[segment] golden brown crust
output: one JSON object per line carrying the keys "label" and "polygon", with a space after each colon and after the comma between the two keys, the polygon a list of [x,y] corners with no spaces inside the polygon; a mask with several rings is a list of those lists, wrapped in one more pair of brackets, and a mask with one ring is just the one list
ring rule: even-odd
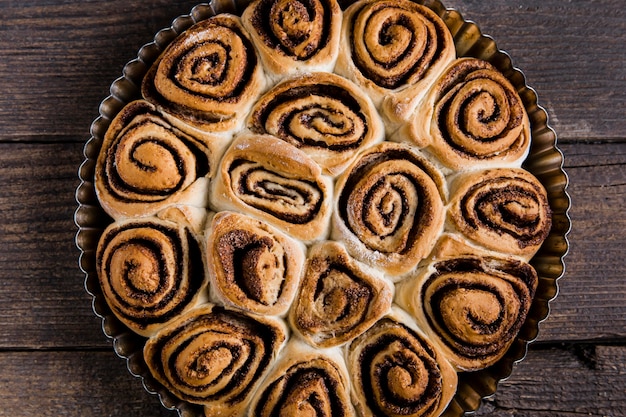
{"label": "golden brown crust", "polygon": [[280,139],[267,135],[243,135],[236,139],[223,157],[217,179],[213,181],[212,202],[218,209],[240,211],[266,221],[294,237],[306,241],[322,240],[328,234],[332,192],[331,179],[323,176],[321,169],[313,160],[302,151]]}
{"label": "golden brown crust", "polygon": [[444,410],[456,391],[457,383],[457,374],[438,349],[428,341],[424,334],[417,328],[408,315],[396,307],[392,312],[351,343],[347,351],[347,365],[352,378],[352,402],[361,416],[404,416],[437,417]]}
{"label": "golden brown crust", "polygon": [[238,16],[221,14],[195,24],[177,37],[165,50],[149,70],[143,80],[142,93],[144,97],[164,111],[195,127],[215,132],[223,132],[237,129],[241,124],[249,108],[262,92],[266,84],[265,76],[254,47]]}
{"label": "golden brown crust", "polygon": [[126,105],[111,123],[105,135],[101,150],[97,160],[95,175],[95,188],[101,205],[106,212],[115,219],[153,215],[169,205],[182,204],[199,207],[206,207],[208,182],[217,164],[218,155],[207,137],[195,137],[184,133],[166,121],[153,105],[139,99]]}
{"label": "golden brown crust", "polygon": [[547,237],[551,228],[551,212],[546,191],[538,179],[522,168],[500,168],[490,170],[462,173],[454,177],[450,190],[450,204],[448,210],[449,229],[458,231],[470,240],[484,247],[497,252],[519,256],[527,260],[533,256]]}
{"label": "golden brown crust", "polygon": [[360,264],[350,257],[344,247],[335,242],[323,242],[310,249],[305,270],[299,292],[290,312],[290,324],[312,346],[327,347],[340,345],[356,337],[372,325],[390,309],[393,295],[393,287],[378,274]]}
{"label": "golden brown crust", "polygon": [[379,106],[386,95],[405,90],[410,91],[409,96],[417,97],[425,89],[432,77],[436,77],[446,64],[454,58],[455,52],[452,36],[442,20],[431,9],[408,0],[362,0],[352,4],[344,12],[340,52],[335,71],[353,80],[371,96],[375,104]]}
{"label": "golden brown crust", "polygon": [[293,337],[281,354],[281,358],[255,395],[248,416],[253,417],[286,416],[318,416],[349,417],[354,416],[354,410],[351,404],[349,391],[350,379],[342,356],[339,350],[335,349],[318,350]]}
{"label": "golden brown crust", "polygon": [[177,397],[188,402],[205,406],[208,415],[223,415],[228,416],[241,415],[249,404],[253,393],[273,365],[287,337],[286,328],[282,322],[265,317],[248,315],[210,304],[190,311],[148,340],[144,348],[144,356],[148,367],[154,378]]}
{"label": "golden brown crust", "polygon": [[337,175],[355,158],[360,150],[383,139],[384,131],[382,122],[370,99],[355,85],[344,78],[331,73],[322,73],[318,72],[294,78],[275,86],[256,103],[251,112],[248,121],[248,126],[253,132],[261,134],[270,134],[280,138],[304,151],[330,175]]}
{"label": "golden brown crust", "polygon": [[200,240],[189,228],[156,218],[145,218],[138,220],[128,219],[111,224],[104,232],[99,242],[96,255],[98,278],[106,301],[113,312],[125,325],[138,334],[148,336],[196,305],[206,300],[207,279]]}
{"label": "golden brown crust", "polygon": [[285,315],[297,290],[305,258],[303,245],[263,222],[244,215],[232,212],[220,212],[215,216],[205,239],[212,292],[224,303],[254,313],[268,315]]}
{"label": "golden brown crust", "polygon": [[406,136],[420,146],[429,146],[429,150],[445,165],[451,169],[458,170],[496,166],[520,166],[528,153],[531,139],[529,119],[520,96],[508,80],[492,65],[482,60],[471,58],[461,58],[450,65],[432,88],[427,97],[416,109]]}
{"label": "golden brown crust", "polygon": [[426,330],[432,340],[440,345],[449,361],[460,371],[471,371],[485,368],[494,364],[504,355],[518,333],[525,320],[534,296],[538,281],[536,272],[529,264],[513,258],[461,255],[440,260],[424,268],[414,277],[399,284],[397,301],[415,316],[420,327]]}
{"label": "golden brown crust", "polygon": [[446,193],[443,176],[418,152],[406,145],[384,142],[369,149],[338,179],[337,186],[332,238],[344,242],[354,257],[370,265],[382,269],[392,277],[401,275],[413,269],[419,261],[428,255],[443,227],[444,217],[444,201]]}
{"label": "golden brown crust", "polygon": [[300,73],[320,71],[331,72],[337,59],[342,16],[341,10],[336,0],[255,0],[242,13],[242,21],[259,51],[264,67],[272,79],[278,80]]}

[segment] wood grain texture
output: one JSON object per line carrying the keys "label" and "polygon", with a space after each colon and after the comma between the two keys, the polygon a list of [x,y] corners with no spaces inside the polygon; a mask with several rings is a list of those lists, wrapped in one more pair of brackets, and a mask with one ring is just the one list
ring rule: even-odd
{"label": "wood grain texture", "polygon": [[[177,412],[165,410],[154,395],[146,394],[139,379],[130,375],[123,360],[117,357],[91,308],[91,298],[83,288],[84,275],[79,269],[73,217],[77,205],[74,198],[85,139],[89,138],[89,128],[113,80],[121,75],[124,64],[137,56],[138,48],[151,41],[158,30],[170,25],[174,17],[188,13],[197,2],[155,0],[149,4],[133,0],[89,1],[67,0],[0,0],[0,203],[0,416],[176,416]],[[465,18],[477,22],[484,33],[494,36],[499,47],[509,52],[515,65],[525,72],[529,85],[537,90],[540,104],[546,107],[565,156],[565,167],[570,179],[572,229],[565,277],[559,281],[560,293],[525,360],[515,366],[512,377],[501,383],[495,396],[484,402],[478,416],[513,417],[626,416],[626,281],[626,212],[626,14],[621,0],[531,0],[520,2],[509,0],[445,0],[445,5],[459,9]]]}

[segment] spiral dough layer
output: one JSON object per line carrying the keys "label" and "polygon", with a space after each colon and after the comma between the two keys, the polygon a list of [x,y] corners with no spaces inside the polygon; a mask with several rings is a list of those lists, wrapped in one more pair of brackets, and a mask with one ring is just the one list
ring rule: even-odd
{"label": "spiral dough layer", "polygon": [[478,370],[492,365],[502,357],[515,338],[525,320],[534,296],[538,281],[536,273],[529,264],[512,258],[476,257],[466,257],[447,259],[436,263],[412,282],[407,281],[399,291],[405,294],[404,303],[415,310],[421,307],[422,311],[415,311],[416,316],[431,330],[430,335],[441,344],[452,364],[460,370]]}
{"label": "spiral dough layer", "polygon": [[398,275],[413,269],[421,259],[427,255],[434,244],[436,236],[441,232],[444,218],[443,198],[444,188],[442,176],[426,159],[406,146],[387,142],[371,148],[359,158],[339,180],[337,187],[339,193],[336,204],[333,238],[344,240],[354,257],[367,263],[381,268],[393,275]]}
{"label": "spiral dough layer", "polygon": [[551,211],[545,189],[533,175],[523,169],[511,168],[496,169],[460,174],[454,179],[451,188],[451,203],[449,207],[449,217],[454,227],[471,240],[491,250],[517,255],[529,259],[534,255],[549,234],[551,227]]}
{"label": "spiral dough layer", "polygon": [[297,72],[332,71],[337,56],[342,13],[338,3],[334,0],[257,0],[248,6],[242,15],[242,20],[257,47],[266,70],[276,78],[282,78]]}
{"label": "spiral dough layer", "polygon": [[429,8],[408,0],[364,0],[353,3],[344,13],[342,47],[338,61],[336,71],[366,88],[378,105],[384,95],[407,86],[412,86],[438,75],[444,66],[453,59],[455,52],[452,36],[442,20]]}
{"label": "spiral dough layer", "polygon": [[290,314],[292,326],[306,340],[314,346],[327,347],[343,344],[362,333],[388,311],[391,305],[393,290],[385,280],[369,271],[352,259],[341,245],[334,242],[326,242],[315,246],[309,252],[306,267],[299,293]]}
{"label": "spiral dough layer", "polygon": [[[457,170],[472,167],[485,167],[497,165],[520,165],[528,154],[531,138],[529,120],[520,96],[508,80],[492,65],[484,61],[471,58],[463,58],[454,62],[437,82],[429,96],[415,114],[412,124],[414,140],[419,143],[426,137],[432,137],[432,151],[444,165]],[[432,113],[432,121],[424,116]],[[430,125],[430,130],[423,131],[423,127]]]}
{"label": "spiral dough layer", "polygon": [[114,223],[106,229],[99,242],[97,250],[97,267],[100,284],[108,304],[119,319],[136,333],[147,336],[173,320],[185,311],[194,306],[207,283],[200,243],[189,229],[163,220],[153,218],[140,220],[127,220]]}
{"label": "spiral dough layer", "polygon": [[203,307],[192,310],[148,340],[144,349],[144,354],[147,364],[155,378],[179,398],[190,403],[205,405],[208,415],[239,415],[249,403],[253,392],[275,361],[276,356],[286,339],[286,329],[283,324],[269,318],[253,317],[206,303]]}
{"label": "spiral dough layer", "polygon": [[447,405],[456,389],[457,379],[456,372],[442,356],[423,336],[394,317],[388,317],[381,320],[365,333],[349,345],[347,362],[353,385],[353,403],[361,415],[392,416],[437,416]]}
{"label": "spiral dough layer", "polygon": [[360,89],[344,78],[328,73],[313,73],[279,84],[262,97],[253,108],[248,123],[252,131],[261,134],[267,133],[276,136],[301,149],[331,174],[338,174],[356,156],[359,150],[383,138],[383,127],[380,118],[368,97],[362,93]]}
{"label": "spiral dough layer", "polygon": [[252,103],[258,96],[265,86],[266,81],[254,47],[241,23],[240,17],[223,14],[201,21],[184,32],[171,43],[144,77],[142,88],[142,93],[145,98],[170,114],[177,117],[194,126],[215,132],[223,132],[239,126]]}
{"label": "spiral dough layer", "polygon": [[261,221],[234,212],[221,212],[214,217],[206,241],[209,272],[212,285],[211,289],[226,303],[242,309],[260,314],[284,315],[289,307],[297,289],[304,259],[304,248],[301,244]]}
{"label": "spiral dough layer", "polygon": [[280,360],[255,395],[249,417],[291,416],[318,417],[326,416],[341,417],[354,416],[354,411],[350,402],[349,393],[349,377],[342,357],[339,350],[331,350],[319,351],[293,338],[283,352]]}
{"label": "spiral dough layer", "polygon": [[[206,184],[200,185],[210,174],[212,151],[198,139],[182,132],[171,125],[149,103],[140,100],[128,104],[115,118],[108,129],[97,161],[95,185],[102,207],[115,219],[151,215],[168,205],[179,203],[201,206],[206,205]],[[196,185],[191,193],[192,185]]]}

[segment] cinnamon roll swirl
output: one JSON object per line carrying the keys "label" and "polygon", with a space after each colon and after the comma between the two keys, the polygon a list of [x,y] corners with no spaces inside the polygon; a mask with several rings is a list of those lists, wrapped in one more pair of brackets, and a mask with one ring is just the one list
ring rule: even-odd
{"label": "cinnamon roll swirl", "polygon": [[125,220],[114,223],[107,227],[98,243],[96,255],[98,277],[106,302],[118,319],[130,329],[140,335],[148,336],[194,306],[206,299],[205,290],[208,282],[200,243],[197,237],[189,228],[156,218],[148,218],[139,220]]}
{"label": "cinnamon roll swirl", "polygon": [[354,416],[354,410],[350,402],[349,385],[349,378],[342,355],[339,350],[331,349],[319,351],[296,339],[291,339],[285,349],[281,354],[281,358],[271,373],[257,392],[250,408],[249,417],[289,416],[320,416],[347,417]]}
{"label": "cinnamon roll swirl", "polygon": [[362,0],[354,3],[344,11],[340,51],[335,71],[353,80],[368,92],[378,108],[385,96],[409,88],[411,92],[406,98],[413,96],[416,100],[433,78],[438,76],[446,65],[455,58],[455,49],[452,35],[440,17],[427,7],[408,0]]}
{"label": "cinnamon roll swirl", "polygon": [[299,73],[321,71],[332,72],[338,53],[342,14],[341,10],[336,0],[255,0],[243,11],[242,20],[257,48],[265,69],[271,77],[277,80]]}
{"label": "cinnamon roll swirl", "polygon": [[303,245],[287,236],[265,223],[244,215],[232,212],[221,212],[214,217],[206,238],[206,243],[211,290],[222,302],[254,313],[270,315],[282,315],[286,313],[297,290],[305,257]]}
{"label": "cinnamon roll swirl", "polygon": [[409,135],[415,143],[424,145],[429,142],[425,139],[430,137],[429,150],[446,166],[455,170],[462,170],[474,167],[507,166],[520,166],[528,154],[531,140],[529,119],[522,101],[514,87],[495,67],[484,61],[472,58],[464,58],[455,61],[445,72],[433,87],[428,96],[417,109],[410,123]]}
{"label": "cinnamon roll swirl", "polygon": [[495,169],[457,174],[451,184],[451,199],[448,211],[448,219],[453,230],[457,230],[470,240],[484,247],[497,252],[515,255],[528,260],[536,253],[550,232],[551,226],[551,212],[546,191],[540,182],[529,172],[520,168],[500,168]]}
{"label": "cinnamon roll swirl", "polygon": [[433,344],[432,345],[410,320],[409,316],[395,307],[392,313],[378,322],[366,332],[350,343],[347,353],[347,364],[352,380],[352,401],[359,414],[363,416],[439,416],[454,395],[457,385],[457,373]]}
{"label": "cinnamon roll swirl", "polygon": [[393,287],[378,274],[353,260],[339,243],[331,242],[324,242],[310,249],[304,274],[299,293],[290,312],[291,327],[313,346],[327,347],[340,345],[356,337],[372,325],[390,309],[393,295]]}
{"label": "cinnamon roll swirl", "polygon": [[412,270],[430,251],[442,230],[445,216],[444,202],[446,190],[442,174],[420,154],[407,145],[384,142],[363,153],[338,180],[336,204],[333,220],[333,239],[345,242],[353,257],[386,271],[390,277],[397,276]]}
{"label": "cinnamon roll swirl", "polygon": [[414,277],[399,284],[397,302],[414,314],[422,329],[426,329],[431,339],[439,344],[449,360],[458,370],[467,371],[479,370],[492,365],[504,355],[518,333],[525,320],[534,296],[538,281],[536,272],[529,264],[513,258],[468,256],[447,258],[430,265]]}
{"label": "cinnamon roll swirl", "polygon": [[217,179],[213,181],[212,202],[218,209],[244,212],[266,221],[293,236],[304,241],[322,240],[328,233],[332,192],[331,179],[322,175],[321,167],[302,151],[278,138],[268,135],[243,135],[236,139],[223,157]]}
{"label": "cinnamon roll swirl", "polygon": [[334,175],[342,171],[356,155],[360,149],[383,139],[384,129],[382,122],[370,99],[355,85],[342,77],[329,73],[314,73],[289,80],[276,86],[260,99],[252,110],[248,124],[252,131],[260,134],[267,133],[280,138],[304,151],[328,173]]}
{"label": "cinnamon roll swirl", "polygon": [[253,393],[273,365],[286,339],[286,328],[283,322],[265,317],[251,316],[210,304],[206,304],[189,312],[148,340],[144,348],[145,361],[153,377],[177,397],[190,403],[203,405],[207,416],[223,415],[228,416],[242,415],[249,404]]}
{"label": "cinnamon roll swirl", "polygon": [[235,15],[220,14],[195,24],[177,37],[163,52],[144,77],[142,85],[142,93],[145,98],[169,114],[201,129],[216,132],[223,132],[236,129],[240,126],[251,105],[258,97],[265,87],[266,81],[262,67],[257,57],[255,48],[241,23],[241,19]]}
{"label": "cinnamon roll swirl", "polygon": [[199,207],[206,207],[208,181],[216,164],[216,156],[208,139],[192,136],[184,133],[170,124],[156,111],[155,107],[145,101],[139,100],[126,105],[112,121],[105,135],[97,160],[95,174],[95,188],[102,207],[114,219],[152,215],[169,205],[182,204]]}

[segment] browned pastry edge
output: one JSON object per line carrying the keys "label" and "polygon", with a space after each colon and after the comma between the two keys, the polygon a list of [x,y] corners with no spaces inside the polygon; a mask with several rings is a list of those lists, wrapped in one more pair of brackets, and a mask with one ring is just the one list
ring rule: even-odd
{"label": "browned pastry edge", "polygon": [[319,347],[327,347],[341,345],[356,337],[372,325],[390,309],[393,295],[393,287],[377,273],[352,259],[343,246],[335,242],[322,242],[310,248],[299,292],[290,311],[290,326],[311,345]]}
{"label": "browned pastry edge", "polygon": [[342,12],[336,0],[297,1],[292,0],[255,0],[242,13],[242,21],[258,50],[265,69],[271,78],[280,79],[299,73],[322,71],[331,72],[334,67],[338,52]]}
{"label": "browned pastry edge", "polygon": [[459,254],[435,262],[423,268],[414,277],[399,284],[397,302],[413,314],[419,324],[427,333],[433,342],[439,345],[450,362],[460,371],[472,371],[486,368],[494,364],[504,355],[518,333],[527,316],[538,284],[537,274],[529,264],[511,257],[476,256]]}
{"label": "browned pastry edge", "polygon": [[280,316],[286,314],[297,291],[305,258],[303,245],[262,221],[234,212],[219,212],[213,218],[205,240],[211,284],[211,290],[222,302],[244,310],[259,314]]}
{"label": "browned pastry edge", "polygon": [[275,86],[257,101],[251,111],[247,125],[254,132],[260,134],[270,134],[280,138],[304,151],[330,175],[337,175],[355,158],[360,150],[383,139],[384,129],[382,122],[370,99],[354,84],[346,79],[332,73],[317,72],[290,79]]}
{"label": "browned pastry edge", "polygon": [[139,220],[125,220],[113,223],[107,227],[99,241],[96,254],[98,278],[106,301],[116,317],[137,334],[148,336],[177,318],[178,316],[206,299],[206,288],[208,281],[201,244],[197,237],[189,228],[155,218],[147,218]]}

